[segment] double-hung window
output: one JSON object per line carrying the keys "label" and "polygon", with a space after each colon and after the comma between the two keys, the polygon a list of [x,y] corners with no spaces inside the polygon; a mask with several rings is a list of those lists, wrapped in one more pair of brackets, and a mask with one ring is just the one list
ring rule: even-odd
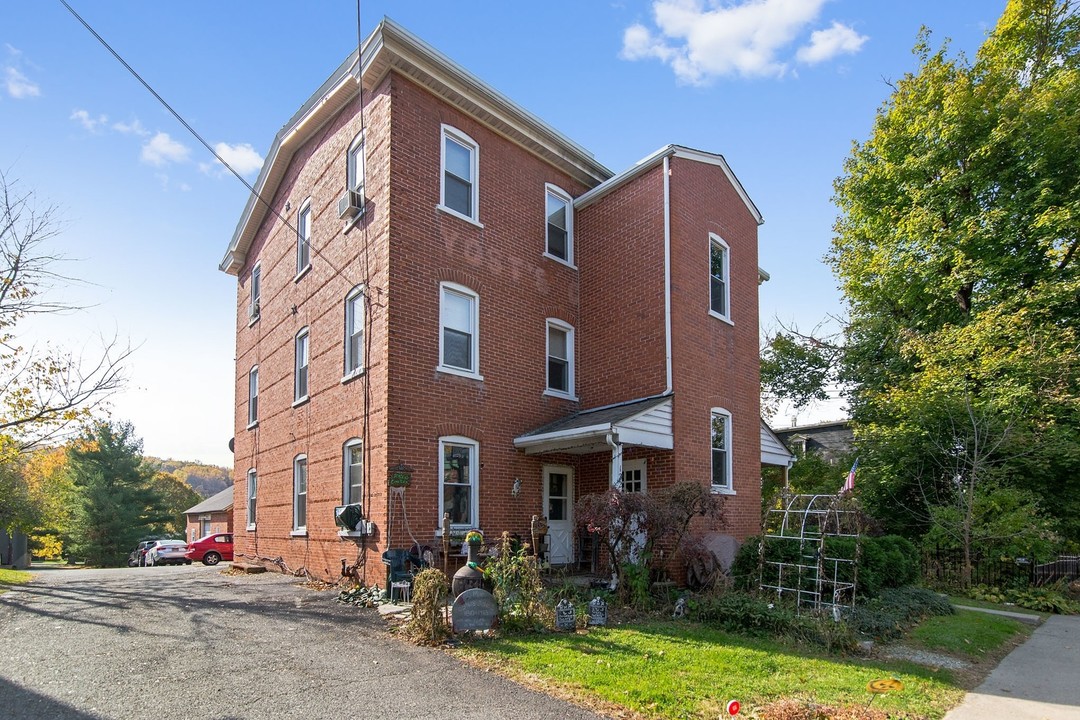
{"label": "double-hung window", "polygon": [[344,361],[344,376],[348,378],[363,371],[364,336],[365,314],[364,289],[361,285],[348,292],[345,301],[345,318],[344,341],[345,352]]}
{"label": "double-hung window", "polygon": [[309,329],[305,327],[296,334],[295,341],[294,382],[294,404],[308,399],[309,389]]}
{"label": "double-hung window", "polygon": [[247,507],[246,516],[248,529],[254,529],[256,525],[257,491],[257,473],[255,468],[250,468],[247,474]]}
{"label": "double-hung window", "polygon": [[354,194],[352,199],[354,207],[362,207],[364,196],[365,175],[364,154],[364,140],[363,135],[358,135],[349,148],[347,155],[347,190]]}
{"label": "double-hung window", "polygon": [[343,451],[343,504],[362,503],[363,477],[363,448],[361,439],[354,438],[345,443]]}
{"label": "double-hung window", "polygon": [[469,136],[449,126],[442,125],[442,147],[441,208],[478,224],[478,162],[479,146]]}
{"label": "double-hung window", "polygon": [[251,272],[249,290],[250,290],[249,313],[249,322],[254,322],[260,317],[261,291],[261,265],[256,263]]}
{"label": "double-hung window", "polygon": [[722,408],[713,408],[711,412],[711,459],[712,463],[711,482],[713,491],[732,491],[731,429],[731,414]]}
{"label": "double-hung window", "polygon": [[569,265],[573,265],[573,228],[572,201],[568,194],[555,186],[548,184],[546,188],[546,247],[545,254]]}
{"label": "double-hung window", "polygon": [[293,531],[297,533],[306,532],[307,491],[308,487],[308,461],[306,455],[299,455],[294,459],[293,472],[294,487],[293,498]]}
{"label": "double-hung window", "polygon": [[478,364],[479,339],[478,314],[478,296],[466,287],[452,283],[445,282],[440,285],[440,355],[439,370],[480,379]]}
{"label": "double-hung window", "polygon": [[258,366],[253,366],[249,372],[248,378],[249,382],[248,421],[248,428],[256,425],[258,421],[258,405],[259,383],[259,371]]}
{"label": "double-hung window", "polygon": [[574,393],[574,330],[571,326],[557,319],[549,318],[547,322],[547,371],[547,388],[546,393],[573,398]]}
{"label": "double-hung window", "polygon": [[440,485],[440,519],[443,513],[449,513],[452,528],[474,528],[478,526],[478,443],[468,438],[455,436],[439,438],[439,451],[442,464],[442,479]]}
{"label": "double-hung window", "polygon": [[310,266],[311,240],[311,203],[309,199],[302,206],[297,217],[297,230],[296,267],[297,277],[304,273]]}
{"label": "double-hung window", "polygon": [[718,236],[710,233],[709,239],[710,265],[710,314],[730,322],[729,246]]}

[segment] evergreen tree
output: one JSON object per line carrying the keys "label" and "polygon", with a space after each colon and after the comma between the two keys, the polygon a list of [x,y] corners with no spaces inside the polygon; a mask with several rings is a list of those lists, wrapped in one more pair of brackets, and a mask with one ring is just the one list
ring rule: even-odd
{"label": "evergreen tree", "polygon": [[95,425],[68,447],[69,462],[80,500],[76,508],[71,536],[65,544],[71,557],[82,559],[90,566],[123,566],[132,547],[158,524],[167,523],[170,519],[161,497],[152,487],[153,470],[144,463],[141,440],[135,436],[133,427],[128,423],[101,422]]}

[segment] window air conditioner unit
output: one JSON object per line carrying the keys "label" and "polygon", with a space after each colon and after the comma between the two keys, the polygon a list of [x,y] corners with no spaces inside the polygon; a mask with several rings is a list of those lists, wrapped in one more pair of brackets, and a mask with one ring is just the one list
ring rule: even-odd
{"label": "window air conditioner unit", "polygon": [[335,507],[335,524],[345,530],[352,532],[365,532],[367,525],[364,519],[361,505],[358,503],[351,504]]}
{"label": "window air conditioner unit", "polygon": [[339,218],[352,218],[357,216],[362,213],[364,205],[364,199],[362,191],[347,190],[339,200],[338,205]]}

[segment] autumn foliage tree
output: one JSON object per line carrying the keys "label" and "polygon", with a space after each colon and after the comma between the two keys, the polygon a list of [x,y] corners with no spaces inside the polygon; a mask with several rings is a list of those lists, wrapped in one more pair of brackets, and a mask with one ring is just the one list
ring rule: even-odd
{"label": "autumn foliage tree", "polygon": [[[844,384],[861,452],[859,493],[893,529],[920,536],[948,514],[939,509],[955,501],[958,486],[978,495],[980,487],[1024,490],[1029,515],[1051,512],[1069,535],[1080,539],[1080,260],[1080,24],[1074,0],[1012,0],[973,60],[951,54],[947,44],[934,50],[925,31],[916,46],[919,69],[894,83],[892,95],[878,111],[870,138],[854,146],[834,189],[839,212],[829,261],[846,299],[846,325],[838,343],[788,332],[764,354],[762,380],[773,393],[798,399],[814,397],[806,377]],[[977,474],[969,461],[958,476],[954,456],[959,443],[971,451],[971,422],[960,423],[965,417],[979,428],[992,417],[995,437],[983,436]],[[794,381],[784,375],[792,366],[809,370]],[[976,476],[994,483],[970,482]]]}

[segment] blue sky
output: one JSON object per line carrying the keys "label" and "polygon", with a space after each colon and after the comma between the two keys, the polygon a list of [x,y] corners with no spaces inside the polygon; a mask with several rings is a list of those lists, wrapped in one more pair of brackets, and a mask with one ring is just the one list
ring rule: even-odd
{"label": "blue sky", "polygon": [[[889,94],[888,83],[916,67],[911,51],[921,24],[932,28],[934,45],[950,37],[953,48],[973,55],[1004,8],[1005,0],[911,0],[899,4],[852,0],[660,0],[513,2],[379,2],[363,1],[363,34],[387,14],[465,68],[594,153],[599,161],[618,172],[664,144],[676,143],[723,154],[767,220],[760,232],[760,264],[773,278],[761,287],[761,321],[768,328],[778,319],[807,328],[843,307],[823,258],[835,220],[831,186],[853,141],[867,138],[876,110]],[[113,400],[113,416],[133,422],[149,454],[232,465],[227,443],[232,434],[235,279],[216,270],[248,195],[57,1],[28,3],[0,3],[0,167],[43,205],[58,205],[64,224],[55,249],[69,258],[62,271],[86,282],[58,291],[64,299],[89,307],[71,316],[35,319],[19,330],[25,344],[51,342],[91,354],[101,334],[138,347],[128,363],[129,386]],[[75,9],[203,135],[253,181],[274,134],[356,45],[355,0],[303,3],[257,0],[169,3],[69,0]],[[800,423],[842,416],[838,406],[823,406],[800,415]]]}

